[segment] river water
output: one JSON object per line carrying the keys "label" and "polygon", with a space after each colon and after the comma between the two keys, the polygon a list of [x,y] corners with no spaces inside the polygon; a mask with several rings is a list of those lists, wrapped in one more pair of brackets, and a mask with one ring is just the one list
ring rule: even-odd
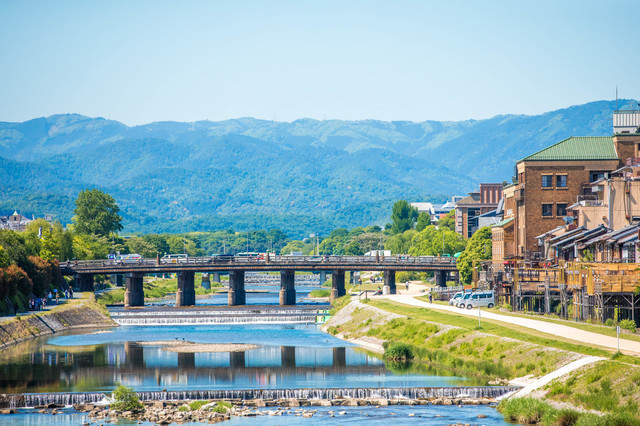
{"label": "river water", "polygon": [[[77,334],[56,335],[35,340],[0,352],[0,393],[110,392],[120,382],[140,392],[255,389],[368,388],[442,387],[484,385],[479,382],[420,364],[406,365],[387,364],[377,356],[320,331],[315,324],[257,324],[244,324],[148,326],[128,325],[106,330],[93,330]],[[478,423],[477,414],[485,414],[482,424],[505,424],[501,416],[491,407],[391,406],[387,407],[313,407],[319,410],[312,420],[293,416],[235,418],[227,424],[310,424],[319,421],[329,424],[367,423],[380,424],[402,418],[402,423],[444,424],[459,423]],[[253,344],[255,348],[239,352],[176,353],[161,345],[144,345],[140,342],[183,341],[212,344],[219,343]],[[21,410],[21,414],[0,419],[3,424],[81,424],[86,416],[68,410],[57,416],[39,414],[32,410]],[[254,304],[277,304],[277,290],[264,293],[247,294],[247,303],[260,300]],[[226,300],[214,295],[210,300],[198,300],[198,304],[222,304]],[[347,412],[343,417],[330,417],[329,410],[338,408]]]}

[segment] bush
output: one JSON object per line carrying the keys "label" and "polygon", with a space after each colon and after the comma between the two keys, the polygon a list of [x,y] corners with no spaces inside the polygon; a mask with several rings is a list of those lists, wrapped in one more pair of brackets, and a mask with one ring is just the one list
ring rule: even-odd
{"label": "bush", "polygon": [[633,333],[637,332],[636,331],[636,325],[634,321],[627,319],[620,321],[619,325],[620,325],[621,328],[624,329],[631,331]]}
{"label": "bush", "polygon": [[218,401],[216,405],[212,410],[214,412],[223,414],[227,412],[232,408],[232,404],[228,402],[224,401]]}
{"label": "bush", "polygon": [[138,396],[136,392],[134,392],[132,388],[122,385],[120,385],[113,391],[112,396],[115,402],[112,404],[112,408],[123,411],[139,411],[143,409],[144,405],[140,401]]}
{"label": "bush", "polygon": [[604,324],[607,326],[611,327],[614,326],[615,323],[613,319],[612,318],[608,318],[605,322]]}
{"label": "bush", "polygon": [[209,401],[207,400],[196,400],[198,401],[194,401],[188,404],[191,410],[197,410],[203,406],[209,403]]}
{"label": "bush", "polygon": [[315,289],[317,290],[312,290],[309,294],[310,299],[311,298],[319,298],[330,297],[331,291],[332,290],[322,289]]}
{"label": "bush", "polygon": [[385,351],[383,356],[385,358],[397,361],[402,360],[409,360],[414,358],[412,347],[406,344],[394,342],[386,345]]}
{"label": "bush", "polygon": [[539,400],[532,398],[517,398],[511,399],[502,400],[497,409],[505,416],[506,421],[516,422],[522,424],[534,424],[542,422],[543,417],[548,418],[553,416],[557,412],[549,405]]}

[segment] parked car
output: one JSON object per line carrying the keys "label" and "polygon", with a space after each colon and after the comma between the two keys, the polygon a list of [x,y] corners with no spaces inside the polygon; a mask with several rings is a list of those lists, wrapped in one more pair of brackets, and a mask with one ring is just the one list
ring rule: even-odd
{"label": "parked car", "polygon": [[463,296],[465,294],[462,292],[457,292],[451,297],[449,301],[449,305],[457,306],[457,304]]}
{"label": "parked car", "polygon": [[495,306],[495,299],[493,291],[485,291],[483,292],[478,292],[471,294],[470,298],[465,302],[465,307],[468,309],[479,307],[483,307],[492,308]]}
{"label": "parked car", "polygon": [[458,307],[462,309],[464,308],[467,302],[474,293],[464,293],[462,297],[460,297],[454,305],[454,306]]}

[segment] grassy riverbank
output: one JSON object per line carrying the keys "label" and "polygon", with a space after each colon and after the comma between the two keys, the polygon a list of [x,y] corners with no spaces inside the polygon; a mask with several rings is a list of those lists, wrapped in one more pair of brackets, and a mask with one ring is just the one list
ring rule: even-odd
{"label": "grassy riverbank", "polygon": [[[502,403],[502,409],[507,418],[520,423],[557,424],[566,425],[581,424],[640,425],[640,361],[638,357],[614,354],[603,348],[594,348],[568,339],[554,338],[534,330],[483,319],[479,328],[478,319],[429,309],[410,306],[385,300],[354,302],[348,305],[348,297],[335,302],[335,317],[324,326],[326,331],[339,337],[359,343],[365,342],[380,347],[386,342],[402,343],[410,347],[415,357],[413,365],[425,365],[431,368],[453,371],[457,374],[479,378],[487,382],[496,378],[509,379],[527,376],[529,381],[547,374],[585,355],[596,355],[607,359],[580,368],[553,381],[533,393],[535,403],[522,398]],[[592,410],[598,414],[584,414],[584,410]]]}

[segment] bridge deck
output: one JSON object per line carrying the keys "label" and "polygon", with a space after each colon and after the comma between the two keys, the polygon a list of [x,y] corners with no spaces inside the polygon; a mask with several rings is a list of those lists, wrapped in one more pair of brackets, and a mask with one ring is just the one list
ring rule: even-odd
{"label": "bridge deck", "polygon": [[136,261],[120,260],[98,260],[60,263],[61,272],[65,275],[87,274],[170,273],[187,271],[198,272],[223,272],[236,270],[249,271],[276,271],[287,270],[310,271],[328,271],[332,270],[353,271],[363,270],[370,271],[414,271],[418,272],[431,271],[456,271],[455,259],[447,257],[419,256],[389,256],[378,258],[371,256],[273,256],[267,259],[259,260],[255,258],[235,257],[228,259],[222,259],[214,257],[195,257],[184,259],[172,259],[171,263],[165,262],[161,259],[141,259]]}

